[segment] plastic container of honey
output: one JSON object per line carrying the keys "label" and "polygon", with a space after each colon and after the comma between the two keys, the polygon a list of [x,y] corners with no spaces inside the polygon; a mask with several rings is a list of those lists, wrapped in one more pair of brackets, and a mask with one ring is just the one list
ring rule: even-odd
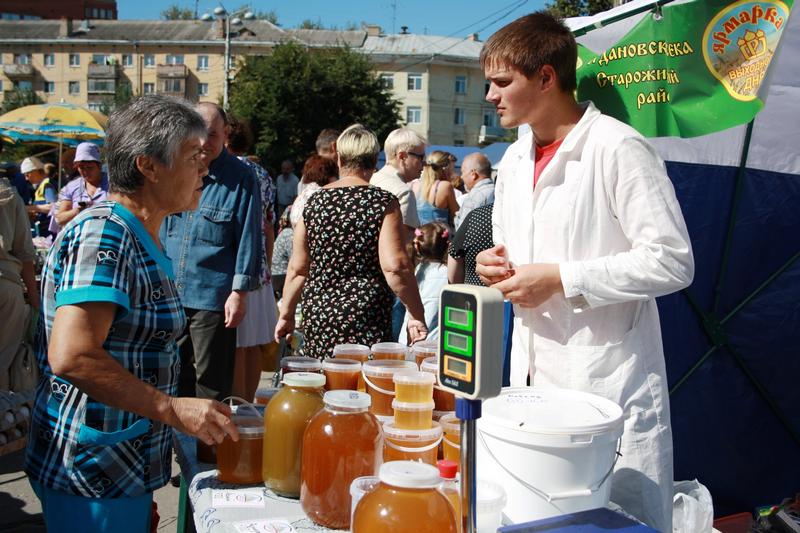
{"label": "plastic container of honey", "polygon": [[426,358],[433,357],[437,357],[438,351],[438,342],[434,340],[427,340],[416,343],[412,346],[410,350],[418,367],[421,367],[422,363]]}
{"label": "plastic container of honey", "polygon": [[433,394],[433,398],[436,405],[435,411],[455,411],[455,396],[450,392],[444,390],[439,387],[438,378],[438,358],[432,357],[424,360],[420,367],[420,371],[432,373],[437,381],[434,387]]}
{"label": "plastic container of honey", "polygon": [[359,361],[363,363],[369,359],[371,353],[369,346],[358,344],[340,344],[334,346],[333,353],[333,358],[345,358]]}
{"label": "plastic container of honey", "polygon": [[280,362],[282,373],[284,375],[295,372],[308,372],[317,373],[321,372],[322,364],[320,360],[311,357],[297,356],[283,357]]}
{"label": "plastic container of honey", "polygon": [[394,422],[388,422],[383,424],[384,438],[384,449],[383,456],[384,462],[403,460],[420,461],[432,465],[436,464],[438,452],[438,448],[442,440],[443,431],[439,423],[433,422],[430,429],[406,429],[398,428]]}
{"label": "plastic container of honey", "polygon": [[284,386],[272,399],[266,409],[264,419],[263,479],[267,487],[277,494],[287,497],[298,498],[300,494],[302,449],[303,437],[306,427],[313,416],[323,408],[323,389],[325,382],[325,376],[321,374],[302,372],[292,372],[283,377]]}
{"label": "plastic container of honey", "polygon": [[444,433],[442,443],[443,455],[444,459],[451,460],[460,465],[460,421],[454,413],[450,413],[441,417],[439,421]]}
{"label": "plastic container of honey", "polygon": [[265,406],[269,404],[269,402],[280,389],[276,387],[264,387],[256,390],[255,397],[254,399],[256,404]]}
{"label": "plastic container of honey", "polygon": [[380,342],[372,345],[371,349],[373,360],[405,360],[407,353],[407,347],[397,342]]}
{"label": "plastic container of honey", "polygon": [[303,510],[311,520],[329,529],[349,528],[351,516],[351,483],[355,478],[374,475],[382,463],[383,445],[383,433],[377,419],[369,412],[370,398],[368,394],[346,390],[336,390],[325,393],[324,400],[325,408],[312,417],[304,434],[303,445],[300,500]]}
{"label": "plastic container of honey", "polygon": [[370,394],[372,401],[370,410],[373,414],[385,416],[393,416],[391,403],[394,398],[395,391],[393,378],[394,374],[406,370],[413,370],[415,365],[412,361],[388,360],[375,360],[362,363],[362,375],[366,385],[366,392]]}
{"label": "plastic container of honey", "polygon": [[358,390],[358,386],[362,363],[356,360],[340,358],[329,358],[322,361],[322,369],[326,379],[325,391],[340,390]]}
{"label": "plastic container of honey", "polygon": [[434,466],[408,461],[395,461],[383,464],[379,471],[380,484],[362,497],[355,509],[352,529],[352,533],[457,533],[457,518],[453,509],[446,496],[437,490],[440,483],[438,470]]}
{"label": "plastic container of honey", "polygon": [[435,380],[435,376],[427,372],[413,371],[398,372],[393,375],[393,380],[395,387],[395,397],[398,402],[426,403],[432,400],[433,388]]}
{"label": "plastic container of honey", "polygon": [[434,406],[434,402],[420,403],[400,402],[396,399],[392,401],[392,406],[394,413],[394,426],[401,429],[430,429],[432,426],[432,413]]}
{"label": "plastic container of honey", "polygon": [[235,411],[231,418],[239,433],[239,440],[235,442],[227,434],[222,442],[217,445],[216,455],[218,471],[218,479],[223,482],[235,484],[254,484],[263,482],[262,460],[263,451],[264,422],[259,412],[251,404],[244,404],[235,407]]}

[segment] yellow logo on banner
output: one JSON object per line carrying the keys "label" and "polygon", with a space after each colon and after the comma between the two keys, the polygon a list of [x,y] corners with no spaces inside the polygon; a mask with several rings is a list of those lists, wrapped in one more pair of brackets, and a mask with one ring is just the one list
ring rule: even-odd
{"label": "yellow logo on banner", "polygon": [[721,81],[731,97],[744,101],[754,100],[773,57],[790,10],[781,0],[756,1],[752,0],[740,0],[722,9],[707,25],[703,38],[703,53],[706,64],[712,74]]}

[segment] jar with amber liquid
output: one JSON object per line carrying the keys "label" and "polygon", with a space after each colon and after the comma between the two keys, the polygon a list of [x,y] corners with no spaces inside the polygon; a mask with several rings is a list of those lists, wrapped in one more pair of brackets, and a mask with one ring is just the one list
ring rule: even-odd
{"label": "jar with amber liquid", "polygon": [[323,389],[325,382],[325,376],[321,374],[302,372],[292,372],[283,377],[283,387],[270,401],[265,412],[264,421],[263,479],[267,487],[280,496],[295,498],[300,497],[300,481],[303,435],[309,422],[314,415],[323,408]]}
{"label": "jar with amber liquid", "polygon": [[383,447],[383,434],[378,420],[369,412],[370,398],[369,394],[346,390],[337,390],[325,393],[324,400],[325,407],[312,418],[306,429],[303,440],[300,501],[303,510],[310,519],[323,526],[334,529],[345,529],[350,526],[351,502],[350,485],[358,477],[375,475],[382,463]]}
{"label": "jar with amber liquid", "polygon": [[223,441],[217,445],[216,457],[218,470],[218,479],[223,482],[234,484],[254,484],[263,482],[262,464],[264,425],[262,417],[256,408],[250,404],[245,403],[236,407],[231,419],[237,429],[239,436],[238,441],[233,441],[230,436],[226,435]]}

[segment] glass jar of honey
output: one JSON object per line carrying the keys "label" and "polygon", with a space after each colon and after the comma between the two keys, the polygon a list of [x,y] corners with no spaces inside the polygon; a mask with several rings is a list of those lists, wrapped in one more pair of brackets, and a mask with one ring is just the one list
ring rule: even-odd
{"label": "glass jar of honey", "polygon": [[373,360],[405,360],[407,353],[407,347],[397,342],[380,342],[372,345],[371,350]]}
{"label": "glass jar of honey", "polygon": [[411,352],[418,367],[421,367],[422,363],[426,358],[433,357],[437,357],[438,351],[438,342],[434,340],[426,340],[414,344],[411,348]]}
{"label": "glass jar of honey", "polygon": [[438,377],[438,358],[434,357],[431,357],[424,360],[420,367],[420,371],[432,373],[437,380],[435,385],[434,385],[433,396],[436,411],[455,411],[455,396],[450,392],[446,391],[439,386]]}
{"label": "glass jar of honey", "polygon": [[394,461],[382,465],[379,472],[380,482],[376,488],[362,497],[355,509],[352,529],[352,533],[457,533],[457,519],[453,508],[446,496],[437,490],[440,480],[438,470],[433,466],[410,461]]}
{"label": "glass jar of honey", "polygon": [[370,409],[373,414],[384,416],[393,416],[391,404],[395,393],[393,377],[395,373],[406,370],[412,370],[416,367],[412,361],[396,360],[374,360],[365,362],[362,366],[362,375],[366,385],[366,391],[370,394],[372,401]]}
{"label": "glass jar of honey", "polygon": [[303,435],[309,421],[323,406],[323,389],[325,382],[325,376],[321,374],[301,372],[292,372],[283,377],[284,386],[272,399],[267,406],[264,418],[263,479],[266,485],[276,494],[287,497],[298,498],[300,494],[301,459]]}
{"label": "glass jar of honey", "polygon": [[263,449],[264,422],[257,410],[247,403],[236,407],[231,419],[236,426],[239,434],[239,440],[235,442],[227,434],[222,442],[217,445],[217,451],[216,455],[218,471],[218,479],[223,482],[235,484],[254,484],[263,482],[262,461]]}
{"label": "glass jar of honey", "polygon": [[303,443],[300,502],[303,510],[310,519],[323,526],[334,529],[346,529],[350,526],[351,502],[350,487],[353,480],[363,476],[371,476],[376,474],[382,462],[383,448],[383,435],[379,422],[369,411],[370,398],[368,394],[346,390],[337,390],[325,393],[324,400],[325,407],[312,418],[304,434]]}
{"label": "glass jar of honey", "polygon": [[340,390],[358,390],[358,386],[362,363],[356,360],[340,358],[329,358],[322,361],[322,369],[326,379],[325,391]]}

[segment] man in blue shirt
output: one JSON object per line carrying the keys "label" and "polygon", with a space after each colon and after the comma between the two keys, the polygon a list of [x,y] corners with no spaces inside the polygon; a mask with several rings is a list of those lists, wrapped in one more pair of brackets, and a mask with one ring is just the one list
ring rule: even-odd
{"label": "man in blue shirt", "polygon": [[198,209],[169,216],[162,225],[161,236],[167,254],[172,260],[176,283],[188,320],[187,328],[178,341],[181,354],[181,368],[178,394],[221,400],[230,395],[233,378],[236,342],[236,328],[245,316],[247,293],[259,287],[261,248],[261,209],[258,183],[251,169],[224,148],[228,127],[227,116],[217,104],[202,103],[196,108],[207,125],[207,138],[203,145],[202,162],[208,166],[208,175],[203,178],[204,186]]}

